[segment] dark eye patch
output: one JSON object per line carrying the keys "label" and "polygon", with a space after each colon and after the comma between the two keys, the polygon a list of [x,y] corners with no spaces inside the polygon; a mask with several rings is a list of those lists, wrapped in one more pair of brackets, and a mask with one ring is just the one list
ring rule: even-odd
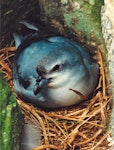
{"label": "dark eye patch", "polygon": [[59,70],[61,67],[62,66],[58,64],[56,65],[55,65],[51,71],[53,72],[58,71],[59,71]]}

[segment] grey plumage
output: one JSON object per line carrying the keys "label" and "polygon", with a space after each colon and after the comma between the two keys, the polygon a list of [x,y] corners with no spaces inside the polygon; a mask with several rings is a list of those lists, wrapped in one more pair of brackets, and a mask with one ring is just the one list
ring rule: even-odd
{"label": "grey plumage", "polygon": [[13,70],[13,78],[14,88],[17,94],[24,100],[32,103],[38,106],[38,107],[55,108],[68,106],[76,104],[88,98],[92,95],[93,92],[97,85],[99,76],[99,66],[93,60],[86,50],[86,49],[81,46],[77,43],[65,38],[58,36],[49,37],[45,37],[35,34],[38,36],[32,36],[31,41],[26,38],[23,42],[19,44],[19,40],[17,41],[15,37],[16,46],[18,45],[14,63]]}

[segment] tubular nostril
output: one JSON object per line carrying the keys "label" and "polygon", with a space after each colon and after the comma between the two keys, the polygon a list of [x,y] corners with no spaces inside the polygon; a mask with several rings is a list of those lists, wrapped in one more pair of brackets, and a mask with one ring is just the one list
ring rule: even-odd
{"label": "tubular nostril", "polygon": [[42,79],[41,75],[40,77],[39,75],[38,78],[37,77],[36,82],[38,82],[39,83]]}

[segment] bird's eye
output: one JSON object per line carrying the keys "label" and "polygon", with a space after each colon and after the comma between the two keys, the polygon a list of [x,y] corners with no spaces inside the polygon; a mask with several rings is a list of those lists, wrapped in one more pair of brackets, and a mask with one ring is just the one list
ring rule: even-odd
{"label": "bird's eye", "polygon": [[56,71],[60,71],[59,70],[61,67],[61,65],[57,64],[59,65],[55,65],[52,70],[52,72]]}

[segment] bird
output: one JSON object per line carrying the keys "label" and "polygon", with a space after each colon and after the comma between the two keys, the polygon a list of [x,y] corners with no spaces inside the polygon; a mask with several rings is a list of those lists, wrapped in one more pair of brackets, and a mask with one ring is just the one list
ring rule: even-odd
{"label": "bird", "polygon": [[14,39],[16,47],[16,51],[14,59],[13,68],[13,79],[14,89],[17,94],[23,101],[28,102],[38,107],[43,108],[52,109],[64,107],[67,107],[78,104],[83,101],[89,99],[92,95],[98,83],[99,77],[99,66],[92,57],[89,53],[87,49],[83,46],[76,42],[67,38],[60,36],[50,35],[41,31],[36,27],[29,25],[29,23],[21,22],[23,25],[35,32],[29,33],[24,37],[14,32]]}

